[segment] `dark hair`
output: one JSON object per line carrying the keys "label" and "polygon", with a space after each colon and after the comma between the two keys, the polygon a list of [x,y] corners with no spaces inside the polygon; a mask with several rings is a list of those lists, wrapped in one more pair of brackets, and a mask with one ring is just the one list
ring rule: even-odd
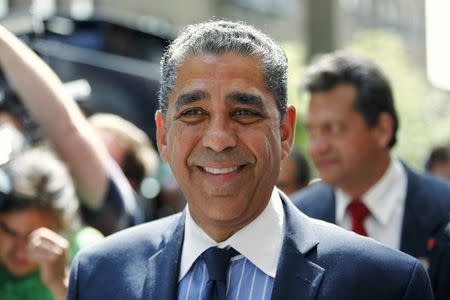
{"label": "dark hair", "polygon": [[450,146],[440,146],[433,148],[430,153],[430,154],[425,163],[425,168],[427,171],[431,171],[431,170],[435,165],[440,164],[448,164],[450,161]]}
{"label": "dark hair", "polygon": [[369,58],[344,51],[338,51],[323,56],[308,68],[302,86],[311,94],[318,92],[331,90],[340,84],[350,84],[356,88],[357,92],[357,97],[354,103],[355,110],[361,113],[368,127],[371,128],[377,124],[380,114],[384,112],[388,113],[393,118],[393,134],[389,144],[390,149],[396,144],[396,135],[399,125],[398,117],[395,108],[393,95],[390,84],[387,78],[377,66]]}
{"label": "dark hair", "polygon": [[306,158],[302,152],[294,148],[288,157],[288,160],[290,160],[294,161],[295,165],[297,166],[296,171],[296,182],[297,182],[302,186],[306,186],[309,184],[310,180],[310,169],[309,164]]}
{"label": "dark hair", "polygon": [[79,220],[78,212],[79,204],[75,194],[75,190],[69,174],[63,163],[56,158],[50,151],[39,148],[29,150],[25,150],[0,168],[0,213],[5,213],[24,210],[30,208],[37,208],[45,210],[51,213],[55,218],[55,224],[62,229],[67,229],[72,224],[78,224]]}
{"label": "dark hair", "polygon": [[183,60],[190,56],[194,56],[200,54],[215,54],[219,55],[230,52],[247,56],[255,56],[259,58],[263,67],[265,80],[267,89],[272,93],[277,102],[277,106],[280,114],[280,120],[283,120],[287,105],[287,58],[283,50],[269,37],[253,27],[240,22],[221,21],[212,21],[189,26],[175,39],[165,52],[161,61],[161,81],[159,95],[159,107],[165,117],[167,112],[168,96],[175,86],[178,69]]}

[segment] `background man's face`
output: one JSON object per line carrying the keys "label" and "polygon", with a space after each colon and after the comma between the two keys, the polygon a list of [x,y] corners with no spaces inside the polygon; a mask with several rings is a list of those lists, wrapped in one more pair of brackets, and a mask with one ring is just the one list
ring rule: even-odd
{"label": "background man's face", "polygon": [[220,227],[238,229],[249,223],[265,208],[278,176],[280,159],[286,157],[290,150],[295,119],[295,108],[289,107],[285,123],[281,126],[275,98],[266,88],[259,58],[227,53],[222,55],[198,55],[184,60],[179,69],[175,90],[169,95],[167,117],[163,120],[161,114],[157,114],[157,130],[158,145],[161,155],[170,165],[189,203],[189,209],[195,221],[204,229]]}
{"label": "background man's face", "polygon": [[53,219],[51,214],[42,210],[30,208],[24,210],[5,213],[0,213],[0,265],[4,267],[8,272],[14,276],[19,277],[27,275],[31,273],[37,269],[37,264],[32,262],[28,259],[29,255],[27,251],[28,238],[31,232],[39,228],[44,227],[50,228],[54,227]]}
{"label": "background man's face", "polygon": [[353,185],[357,185],[362,181],[367,180],[365,172],[369,173],[373,166],[379,161],[380,153],[388,151],[387,147],[381,143],[380,136],[376,128],[369,129],[364,120],[362,115],[353,108],[353,103],[357,95],[356,89],[351,84],[341,84],[330,90],[311,94],[308,111],[306,115],[305,122],[310,137],[309,152],[314,163],[320,173],[321,178],[327,183],[344,189]]}

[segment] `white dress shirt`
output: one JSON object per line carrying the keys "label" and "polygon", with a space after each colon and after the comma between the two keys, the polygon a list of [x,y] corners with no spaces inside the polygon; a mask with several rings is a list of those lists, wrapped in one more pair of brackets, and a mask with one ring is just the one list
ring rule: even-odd
{"label": "white dress shirt", "polygon": [[195,222],[192,218],[189,212],[189,205],[186,209],[186,214],[184,239],[181,257],[179,279],[180,281],[185,276],[198,257],[207,249],[214,246],[221,248],[231,246],[263,272],[274,279],[279,259],[284,231],[284,212],[281,200],[278,191],[275,187],[267,206],[259,216],[249,224],[235,233],[225,241],[218,243],[205,233]]}
{"label": "white dress shirt", "polygon": [[[407,186],[407,177],[405,169],[397,159],[391,159],[389,166],[385,173],[377,183],[373,186],[363,195],[361,201],[370,209],[370,214],[365,220],[364,225],[369,237],[395,249],[400,249],[401,236]],[[336,202],[336,224],[346,229],[351,230],[351,218],[347,210],[347,206],[351,200],[350,196],[346,194],[338,188],[335,192]]]}

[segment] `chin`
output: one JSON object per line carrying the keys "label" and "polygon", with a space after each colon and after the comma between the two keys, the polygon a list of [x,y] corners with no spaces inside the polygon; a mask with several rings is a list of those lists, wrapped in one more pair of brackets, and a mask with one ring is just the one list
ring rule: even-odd
{"label": "chin", "polygon": [[32,273],[37,270],[37,266],[31,265],[30,266],[24,267],[14,267],[12,268],[7,266],[6,268],[7,270],[12,276],[17,277],[23,277],[28,275]]}

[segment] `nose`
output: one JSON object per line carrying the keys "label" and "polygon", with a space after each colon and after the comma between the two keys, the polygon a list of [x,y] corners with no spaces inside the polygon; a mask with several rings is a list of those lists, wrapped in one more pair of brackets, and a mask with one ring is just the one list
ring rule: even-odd
{"label": "nose", "polygon": [[19,259],[23,260],[27,258],[28,257],[27,250],[27,246],[28,242],[26,237],[17,237],[15,243],[15,248],[14,246],[15,252],[15,256]]}
{"label": "nose", "polygon": [[236,132],[234,130],[230,120],[229,120],[224,116],[218,116],[211,119],[205,132],[202,139],[203,146],[211,149],[216,152],[220,152],[225,150],[236,146],[237,142]]}
{"label": "nose", "polygon": [[310,135],[309,150],[310,154],[313,155],[319,155],[327,152],[329,148],[329,143],[326,138],[314,135]]}

